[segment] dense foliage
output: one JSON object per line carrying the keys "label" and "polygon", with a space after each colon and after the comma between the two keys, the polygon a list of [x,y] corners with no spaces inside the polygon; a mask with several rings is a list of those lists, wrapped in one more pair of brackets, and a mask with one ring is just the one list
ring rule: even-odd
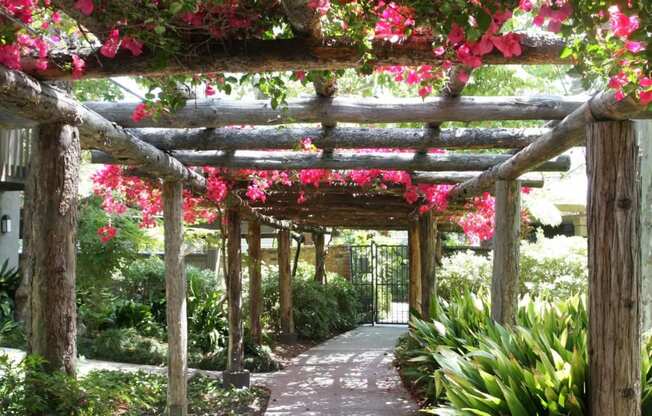
{"label": "dense foliage", "polygon": [[[489,305],[486,298],[467,295],[456,297],[449,303],[442,301],[432,322],[414,321],[410,335],[402,340],[396,350],[403,374],[426,399],[426,413],[442,415],[468,415],[499,416],[507,414],[523,416],[532,415],[584,415],[587,408],[586,386],[588,369],[587,352],[587,329],[588,317],[584,302],[577,297],[555,302],[524,299],[518,311],[516,327],[504,328],[490,319]],[[652,340],[645,345],[643,352],[643,414],[648,414],[652,409]]]}
{"label": "dense foliage", "polygon": [[[37,371],[41,362],[39,358],[31,356],[17,364],[10,361],[7,356],[0,356],[0,414],[7,416],[22,416],[28,414],[55,414],[61,416],[112,416],[118,414],[128,416],[152,416],[164,414],[166,405],[167,381],[164,375],[143,373],[125,373],[117,371],[94,371],[78,380],[63,373],[45,374]],[[250,389],[228,390],[223,388],[218,380],[196,375],[190,379],[188,389],[189,412],[194,415],[213,415],[226,416],[255,415],[267,400],[268,392],[256,386]],[[25,373],[29,374],[31,384],[24,383]],[[33,394],[31,388],[37,388],[41,394]],[[57,404],[56,408],[51,407],[52,402]]]}
{"label": "dense foliage", "polygon": [[[587,242],[585,238],[560,236],[545,238],[539,233],[535,242],[522,242],[520,252],[520,293],[541,296],[551,296],[555,298],[565,298],[578,293],[586,293],[588,279],[587,258]],[[438,294],[447,300],[466,291],[488,291],[490,287],[493,261],[491,253],[480,255],[469,251],[455,253],[442,259],[442,265],[438,272]]]}

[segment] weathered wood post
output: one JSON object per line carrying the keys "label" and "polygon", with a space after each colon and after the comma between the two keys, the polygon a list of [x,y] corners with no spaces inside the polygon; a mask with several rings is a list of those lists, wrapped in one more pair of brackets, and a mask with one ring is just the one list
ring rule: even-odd
{"label": "weathered wood post", "polygon": [[641,220],[642,224],[641,233],[642,281],[642,290],[641,295],[642,299],[642,331],[648,331],[652,329],[652,122],[648,121],[636,122],[636,128],[641,159],[640,175],[641,187]]}
{"label": "weathered wood post", "polygon": [[290,266],[290,250],[291,248],[290,231],[286,229],[282,229],[278,231],[278,256],[279,278],[280,309],[281,329],[281,341],[285,343],[291,343],[296,342],[297,338],[294,326],[292,298],[292,286]]}
{"label": "weathered wood post", "polygon": [[503,325],[510,325],[514,323],[518,304],[519,278],[520,228],[520,196],[521,186],[517,180],[504,181],[499,179],[496,183],[495,206],[495,232],[493,242],[493,268],[491,294],[491,309],[492,319]]}
{"label": "weathered wood post", "polygon": [[591,123],[586,128],[587,147],[588,201],[589,307],[589,415],[628,416],[641,416],[641,373],[640,350],[641,346],[640,315],[641,268],[640,245],[640,201],[638,148],[633,123],[625,121]]}
{"label": "weathered wood post", "polygon": [[186,292],[187,285],[183,247],[183,184],[179,181],[163,181],[164,247],[166,294],[166,312],[168,332],[168,411],[170,416],[187,416],[187,315]]}
{"label": "weathered wood post", "polygon": [[409,222],[408,235],[409,267],[409,307],[411,311],[416,311],[420,316],[423,312],[422,307],[422,288],[420,234],[420,229],[419,220],[411,218]]}
{"label": "weathered wood post", "polygon": [[227,272],[227,292],[229,336],[227,368],[223,373],[223,382],[226,387],[242,388],[250,386],[250,373],[244,369],[244,356],[243,327],[241,305],[242,287],[241,264],[241,220],[239,210],[235,207],[228,207],[227,212],[227,259],[228,263]]}
{"label": "weathered wood post", "polygon": [[262,288],[261,265],[261,227],[259,221],[253,220],[248,223],[249,229],[249,239],[248,243],[249,255],[249,285],[250,316],[251,334],[254,341],[257,345],[261,345],[261,326],[260,319],[262,308]]}
{"label": "weathered wood post", "polygon": [[46,124],[39,127],[39,134],[33,144],[25,197],[24,261],[22,267],[29,294],[29,305],[26,320],[26,327],[28,338],[28,352],[42,356],[48,362],[43,366],[46,371],[64,371],[72,376],[76,373],[76,338],[77,326],[75,285],[76,271],[76,245],[78,221],[78,194],[80,153],[80,138],[77,128],[61,124]]}
{"label": "weathered wood post", "polygon": [[326,255],[325,250],[325,235],[322,233],[314,233],[312,234],[315,250],[315,280],[320,283],[324,285],[326,281],[325,258]]}
{"label": "weathered wood post", "polygon": [[430,311],[432,299],[436,294],[436,264],[435,260],[436,252],[436,241],[437,237],[436,224],[433,219],[432,210],[422,214],[419,219],[420,233],[419,231],[420,240],[421,260],[422,302],[423,319],[430,319]]}

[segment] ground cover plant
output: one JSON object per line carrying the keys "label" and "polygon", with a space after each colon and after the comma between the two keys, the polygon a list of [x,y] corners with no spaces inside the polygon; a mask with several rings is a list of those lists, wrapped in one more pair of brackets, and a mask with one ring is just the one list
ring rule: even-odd
{"label": "ground cover plant", "polygon": [[[416,320],[411,324],[413,331],[401,340],[397,348],[397,356],[404,378],[425,400],[425,412],[442,416],[459,415],[469,416],[534,415],[585,415],[587,408],[586,386],[588,369],[587,354],[587,310],[580,296],[554,302],[537,299],[523,298],[519,307],[516,326],[509,328],[502,327],[491,320],[487,297],[467,294],[453,298],[450,303],[442,301],[438,304],[436,315],[431,322]],[[643,397],[643,415],[652,411],[652,340],[648,339],[642,351]]]}

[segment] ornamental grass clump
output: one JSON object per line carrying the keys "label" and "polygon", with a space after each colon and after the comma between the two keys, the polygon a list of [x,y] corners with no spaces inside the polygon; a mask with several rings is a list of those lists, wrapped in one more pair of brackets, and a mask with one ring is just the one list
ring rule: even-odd
{"label": "ornamental grass clump", "polygon": [[[515,326],[506,328],[491,321],[488,303],[485,297],[466,294],[447,304],[442,302],[437,307],[437,313],[431,322],[414,320],[409,337],[402,340],[396,353],[405,379],[411,382],[425,398],[425,413],[443,416],[478,416],[585,415],[587,408],[587,382],[588,364],[587,332],[588,316],[585,303],[579,296],[555,303],[525,298],[521,301]],[[652,414],[652,337],[646,343],[642,351],[642,414]]]}

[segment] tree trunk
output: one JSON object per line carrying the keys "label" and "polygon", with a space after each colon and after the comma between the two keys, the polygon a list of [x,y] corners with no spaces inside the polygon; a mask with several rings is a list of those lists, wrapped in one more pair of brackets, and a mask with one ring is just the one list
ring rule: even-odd
{"label": "tree trunk", "polygon": [[419,234],[420,238],[421,262],[422,297],[421,304],[422,302],[423,318],[426,320],[430,318],[430,311],[433,298],[436,294],[436,270],[435,266],[436,236],[436,223],[434,223],[432,212],[428,211],[421,216],[419,220],[420,231]]}
{"label": "tree trunk", "polygon": [[47,361],[45,371],[62,371],[75,376],[76,356],[76,299],[75,288],[76,266],[76,245],[78,214],[78,193],[80,153],[80,140],[78,130],[68,125],[48,124],[40,126],[39,135],[32,149],[30,168],[26,189],[26,194],[23,272],[28,283],[30,308],[26,323],[29,353],[43,356]]}
{"label": "tree trunk", "polygon": [[518,306],[519,276],[520,228],[520,193],[521,187],[518,181],[500,181],[496,181],[495,223],[493,271],[491,293],[491,307],[492,319],[503,325],[510,325],[514,323]]}
{"label": "tree trunk", "polygon": [[652,122],[637,122],[636,126],[641,159],[641,169],[640,167],[642,188],[641,201],[641,218],[642,222],[641,235],[642,277],[642,331],[647,331],[652,329]]}
{"label": "tree trunk", "polygon": [[249,276],[250,292],[249,296],[250,306],[250,314],[251,334],[256,345],[261,345],[261,327],[260,318],[262,310],[262,288],[261,265],[261,230],[260,223],[256,221],[249,221],[249,239],[248,243],[249,253]]}
{"label": "tree trunk", "polygon": [[315,250],[315,280],[321,284],[325,284],[326,280],[325,259],[326,261],[325,244],[325,235],[322,233],[313,233],[313,238]]}
{"label": "tree trunk", "polygon": [[409,301],[410,313],[414,312],[420,315],[423,315],[422,302],[422,288],[420,236],[419,220],[411,219],[409,223],[408,233],[409,269]]}
{"label": "tree trunk", "polygon": [[164,246],[165,253],[166,311],[168,331],[168,387],[167,402],[169,416],[185,416],[188,412],[186,375],[187,377],[187,319],[186,288],[187,284],[183,248],[183,184],[179,181],[164,181],[163,186]]}
{"label": "tree trunk", "polygon": [[641,362],[640,301],[641,279],[640,234],[641,228],[638,148],[632,122],[600,122],[587,125],[588,218],[589,278],[589,415],[636,416],[641,415]]}
{"label": "tree trunk", "polygon": [[296,340],[293,315],[292,294],[292,286],[290,266],[290,232],[287,230],[278,230],[278,252],[279,274],[280,310],[281,326],[281,337],[283,341],[291,343]]}

